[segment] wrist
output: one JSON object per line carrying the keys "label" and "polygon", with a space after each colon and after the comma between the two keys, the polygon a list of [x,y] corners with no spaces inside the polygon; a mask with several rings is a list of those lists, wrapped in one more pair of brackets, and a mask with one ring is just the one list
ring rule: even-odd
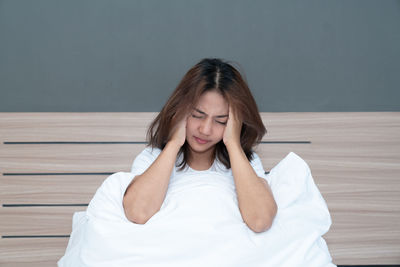
{"label": "wrist", "polygon": [[177,150],[177,152],[179,151],[182,145],[178,144],[178,142],[171,140],[167,142],[166,147],[171,148]]}
{"label": "wrist", "polygon": [[225,145],[229,153],[229,150],[240,149],[242,149],[241,146],[240,142],[232,142],[225,144]]}

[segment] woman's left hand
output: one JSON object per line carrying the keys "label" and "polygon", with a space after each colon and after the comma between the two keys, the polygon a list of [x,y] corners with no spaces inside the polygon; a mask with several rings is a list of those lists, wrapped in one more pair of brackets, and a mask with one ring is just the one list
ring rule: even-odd
{"label": "woman's left hand", "polygon": [[223,141],[226,146],[233,145],[231,144],[236,144],[240,145],[240,135],[242,126],[242,122],[235,116],[231,107],[230,105],[229,108],[229,115],[226,127],[225,128],[223,136]]}

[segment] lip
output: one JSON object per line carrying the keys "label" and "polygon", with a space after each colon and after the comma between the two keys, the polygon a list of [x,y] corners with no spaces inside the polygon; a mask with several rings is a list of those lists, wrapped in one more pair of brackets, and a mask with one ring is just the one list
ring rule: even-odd
{"label": "lip", "polygon": [[209,141],[198,138],[195,136],[194,137],[195,139],[198,143],[203,144],[210,142]]}

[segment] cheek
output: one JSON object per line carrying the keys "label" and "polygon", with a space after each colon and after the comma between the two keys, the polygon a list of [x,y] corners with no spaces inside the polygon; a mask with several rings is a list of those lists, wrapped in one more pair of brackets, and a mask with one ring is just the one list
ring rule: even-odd
{"label": "cheek", "polygon": [[187,134],[192,132],[195,127],[195,125],[193,121],[189,119],[187,121],[186,128],[186,132]]}
{"label": "cheek", "polygon": [[224,132],[226,128],[227,127],[221,127],[217,130],[219,139],[222,139],[224,134]]}

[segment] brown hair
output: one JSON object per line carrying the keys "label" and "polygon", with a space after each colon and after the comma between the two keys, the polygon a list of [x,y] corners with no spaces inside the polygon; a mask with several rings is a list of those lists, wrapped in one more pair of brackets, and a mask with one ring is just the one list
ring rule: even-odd
{"label": "brown hair", "polygon": [[[155,147],[163,149],[172,135],[171,129],[189,113],[192,111],[201,95],[207,91],[216,91],[222,95],[235,112],[238,118],[243,122],[240,137],[241,146],[249,162],[253,159],[253,152],[252,148],[259,143],[267,131],[262,121],[255,101],[246,82],[237,70],[228,63],[218,59],[206,59],[202,60],[189,70],[178,85],[162,109],[150,125],[147,132],[147,138],[148,146]],[[220,162],[224,164],[226,168],[231,169],[229,155],[223,140],[216,144],[215,155]],[[182,167],[178,170],[183,170],[186,166],[189,155],[189,149],[187,141],[179,150],[178,156],[183,152],[183,161],[176,167]]]}

